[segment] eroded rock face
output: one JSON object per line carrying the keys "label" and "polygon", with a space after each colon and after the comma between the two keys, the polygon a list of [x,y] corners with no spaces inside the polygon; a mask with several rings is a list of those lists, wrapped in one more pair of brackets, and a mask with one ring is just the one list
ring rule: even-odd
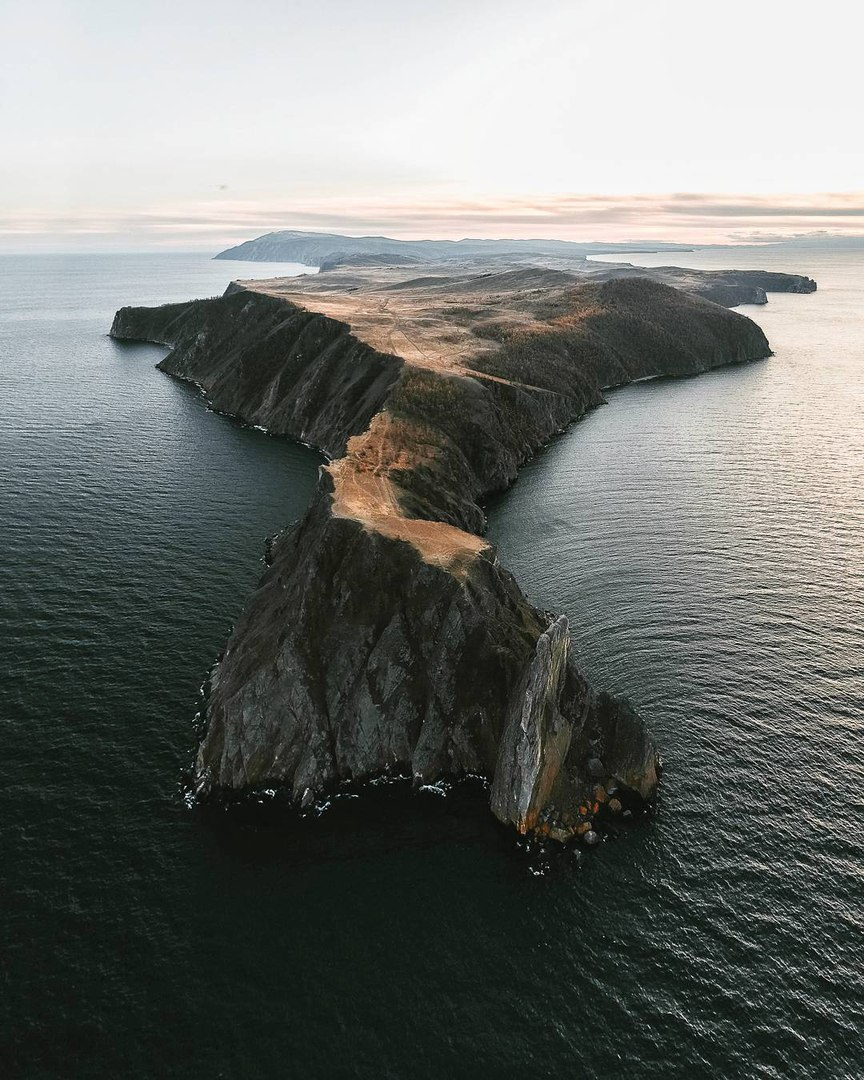
{"label": "eroded rock face", "polygon": [[365,429],[399,376],[403,363],[396,357],[376,352],[352,335],[348,325],[266,296],[230,287],[224,297],[150,309],[123,308],[116,314],[111,333],[117,339],[141,339],[177,346],[159,367],[168,373],[203,387],[214,408],[277,434],[286,435],[318,447],[333,457],[342,455],[348,437]]}
{"label": "eroded rock face", "polygon": [[567,678],[570,637],[567,617],[561,616],[540,634],[517,692],[511,700],[508,720],[501,738],[491,793],[491,808],[499,819],[512,822],[522,834],[536,828],[541,813],[548,804],[554,786],[564,765],[574,735],[578,735],[590,706],[590,696],[584,683],[573,694]]}
{"label": "eroded rock face", "polygon": [[289,785],[296,799],[317,795],[339,780],[369,777],[385,771],[409,772],[424,782],[468,772],[490,774],[495,764],[504,716],[546,621],[526,602],[511,576],[496,563],[490,549],[472,562],[464,580],[425,561],[410,543],[388,539],[352,520],[332,517],[326,489],[305,520],[276,547],[274,560],[233,633],[210,686],[207,732],[198,754],[197,769],[200,790],[236,789],[276,782]]}
{"label": "eroded rock face", "polygon": [[344,781],[403,771],[427,782],[478,772],[491,780],[491,810],[520,831],[567,837],[587,834],[609,806],[624,814],[651,801],[657,784],[657,755],[651,738],[628,703],[592,690],[572,659],[567,619],[536,610],[483,538],[482,494],[511,484],[521,463],[568,423],[603,399],[603,387],[654,374],[684,375],[769,355],[768,342],[752,321],[654,282],[627,280],[586,286],[547,271],[408,281],[406,271],[350,276],[350,286],[338,275],[232,288],[222,299],[117,312],[112,335],[174,343],[161,368],[203,386],[215,407],[273,431],[319,445],[336,459],[323,470],[318,493],[304,520],[274,544],[270,566],[248,603],[212,676],[206,699],[206,731],[197,755],[195,783],[201,797],[282,784],[302,806]]}

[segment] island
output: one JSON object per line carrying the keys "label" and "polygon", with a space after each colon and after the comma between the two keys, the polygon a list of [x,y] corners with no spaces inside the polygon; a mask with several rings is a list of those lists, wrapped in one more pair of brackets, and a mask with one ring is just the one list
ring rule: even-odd
{"label": "island", "polygon": [[[522,834],[596,842],[604,819],[634,817],[649,810],[657,791],[659,760],[653,740],[629,702],[590,684],[570,649],[569,614],[543,611],[529,602],[484,535],[483,499],[512,485],[522,464],[577,418],[602,403],[609,388],[657,376],[691,376],[716,367],[767,358],[771,349],[761,329],[746,317],[705,299],[706,277],[696,271],[681,271],[684,290],[625,267],[584,274],[544,264],[509,266],[487,256],[415,265],[372,251],[372,262],[302,277],[232,283],[222,297],[151,308],[122,308],[114,317],[112,337],[170,345],[160,369],[200,387],[214,409],[271,432],[320,448],[328,458],[308,513],[270,545],[267,569],[244,609],[206,686],[202,737],[193,770],[197,798],[211,799],[278,788],[304,809],[345,784],[408,775],[420,786],[472,775],[487,779],[492,814]],[[802,277],[774,283],[805,291]]]}

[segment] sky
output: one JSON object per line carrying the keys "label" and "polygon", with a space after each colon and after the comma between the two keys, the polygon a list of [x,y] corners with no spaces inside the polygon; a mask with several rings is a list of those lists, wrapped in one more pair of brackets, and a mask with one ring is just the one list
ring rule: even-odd
{"label": "sky", "polygon": [[217,249],[281,227],[411,237],[514,236],[616,241],[743,242],[791,235],[864,235],[864,142],[861,137],[863,8],[851,0],[728,0],[721,5],[679,0],[425,0],[232,0],[147,0],[0,0],[0,251]]}

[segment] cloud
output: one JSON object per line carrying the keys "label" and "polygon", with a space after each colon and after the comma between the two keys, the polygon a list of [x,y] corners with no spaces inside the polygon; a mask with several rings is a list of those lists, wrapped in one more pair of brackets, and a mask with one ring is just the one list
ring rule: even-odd
{"label": "cloud", "polygon": [[439,192],[406,196],[370,196],[352,199],[313,196],[266,200],[212,199],[195,203],[130,210],[75,209],[51,212],[42,210],[0,213],[0,243],[7,248],[96,247],[132,250],[143,248],[219,248],[274,230],[288,228],[357,233],[383,233],[399,237],[457,237],[468,236],[551,237],[578,240],[644,242],[666,240],[688,243],[751,242],[821,235],[864,236],[864,192],[748,196],[690,193],[615,195],[568,194],[540,197],[455,197]]}

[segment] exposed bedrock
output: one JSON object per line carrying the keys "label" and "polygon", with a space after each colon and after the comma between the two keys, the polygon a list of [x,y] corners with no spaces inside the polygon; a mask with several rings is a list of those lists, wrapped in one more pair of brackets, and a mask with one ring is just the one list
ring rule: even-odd
{"label": "exposed bedrock", "polygon": [[208,710],[209,729],[198,755],[198,783],[204,787],[242,788],[277,781],[290,785],[297,800],[311,799],[340,779],[368,777],[389,770],[408,771],[425,782],[466,772],[490,774],[495,764],[506,713],[549,619],[526,602],[511,576],[496,563],[491,549],[485,547],[462,576],[425,560],[412,543],[388,538],[354,520],[333,516],[327,476],[319,498],[303,522],[277,545],[271,566],[232,635],[212,681]]}
{"label": "exposed bedrock", "polygon": [[658,778],[653,742],[629,704],[590,687],[573,653],[567,619],[534,608],[483,537],[482,496],[511,484],[520,465],[572,420],[603,400],[603,388],[654,375],[686,375],[770,355],[767,340],[754,322],[646,279],[579,285],[567,274],[518,272],[411,282],[392,274],[352,275],[350,287],[335,275],[231,288],[223,298],[155,309],[121,309],[111,330],[115,337],[172,343],[162,369],[201,385],[215,406],[250,423],[321,446],[334,460],[323,469],[317,495],[304,519],[273,544],[270,565],[234,629],[211,679],[206,701],[206,730],[196,759],[195,780],[200,796],[280,785],[305,805],[344,781],[408,771],[422,783],[476,772],[490,778],[492,812],[522,832],[542,832],[562,840],[589,831],[598,814],[637,810],[652,799]]}

